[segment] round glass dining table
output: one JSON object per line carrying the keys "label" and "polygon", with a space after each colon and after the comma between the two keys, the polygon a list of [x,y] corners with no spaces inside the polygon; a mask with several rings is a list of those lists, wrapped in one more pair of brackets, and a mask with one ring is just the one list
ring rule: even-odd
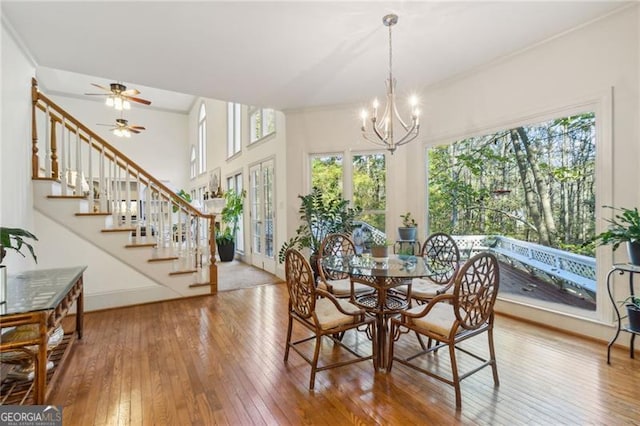
{"label": "round glass dining table", "polygon": [[[412,278],[423,278],[438,274],[437,268],[429,262],[428,258],[406,255],[391,255],[387,258],[374,258],[368,255],[332,256],[322,257],[321,264],[323,268],[334,271],[349,274],[352,281],[364,284],[374,288],[374,292],[356,296],[352,292],[351,301],[368,312],[376,316],[378,344],[377,364],[378,368],[387,369],[388,363],[387,355],[388,335],[388,318],[410,305],[411,284]],[[406,291],[399,292],[392,290],[400,286],[407,286]]]}

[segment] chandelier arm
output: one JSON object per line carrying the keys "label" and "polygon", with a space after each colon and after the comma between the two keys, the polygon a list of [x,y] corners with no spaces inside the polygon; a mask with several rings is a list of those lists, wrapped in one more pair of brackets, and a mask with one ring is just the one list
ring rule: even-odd
{"label": "chandelier arm", "polygon": [[386,144],[386,137],[382,135],[380,131],[375,124],[372,127],[373,131],[378,138],[385,144]]}
{"label": "chandelier arm", "polygon": [[409,132],[402,138],[397,142],[396,143],[397,146],[406,144],[406,143],[410,142],[415,139],[418,135],[419,134],[417,126],[413,126]]}
{"label": "chandelier arm", "polygon": [[373,138],[373,136],[372,134],[363,132],[362,134],[363,138],[367,140],[369,142],[376,144],[376,145],[388,147],[389,145],[383,141],[379,139]]}

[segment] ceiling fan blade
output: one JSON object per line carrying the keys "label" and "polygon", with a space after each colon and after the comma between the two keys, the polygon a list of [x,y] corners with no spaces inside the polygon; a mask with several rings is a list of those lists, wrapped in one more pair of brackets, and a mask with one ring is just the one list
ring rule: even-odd
{"label": "ceiling fan blade", "polygon": [[141,132],[138,130],[136,130],[132,128],[129,128],[130,131],[136,134],[138,134]]}
{"label": "ceiling fan blade", "polygon": [[151,103],[152,102],[141,98],[140,98],[128,96],[122,96],[125,98],[129,100],[147,105],[150,105]]}
{"label": "ceiling fan blade", "polygon": [[111,94],[105,93],[85,93],[85,95],[89,95],[104,96],[108,96]]}
{"label": "ceiling fan blade", "polygon": [[95,83],[91,83],[91,85],[92,85],[108,92],[111,92],[111,89],[100,85]]}
{"label": "ceiling fan blade", "polygon": [[136,89],[128,89],[126,90],[121,92],[121,95],[128,96],[134,96],[139,94],[140,92]]}
{"label": "ceiling fan blade", "polygon": [[129,126],[130,129],[145,130],[146,130],[146,128],[142,126],[139,126],[135,125],[133,126]]}
{"label": "ceiling fan blade", "polygon": [[98,123],[95,125],[104,126],[108,126],[112,127],[115,125],[112,123],[110,124]]}

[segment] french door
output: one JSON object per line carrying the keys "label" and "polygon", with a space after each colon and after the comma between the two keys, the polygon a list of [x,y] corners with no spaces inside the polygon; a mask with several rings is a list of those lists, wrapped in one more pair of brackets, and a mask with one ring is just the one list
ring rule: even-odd
{"label": "french door", "polygon": [[264,270],[275,274],[276,265],[274,241],[275,229],[275,214],[274,173],[275,169],[274,164],[274,160],[270,159],[254,165],[249,169],[250,177],[250,189],[249,193],[250,211],[251,243],[251,257],[253,265]]}

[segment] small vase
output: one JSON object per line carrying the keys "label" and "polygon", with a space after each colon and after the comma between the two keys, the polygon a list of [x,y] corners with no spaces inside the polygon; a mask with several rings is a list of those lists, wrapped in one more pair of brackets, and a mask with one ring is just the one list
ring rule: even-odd
{"label": "small vase", "polygon": [[640,242],[636,241],[632,242],[627,242],[627,249],[628,253],[629,261],[632,265],[635,265],[640,266]]}

